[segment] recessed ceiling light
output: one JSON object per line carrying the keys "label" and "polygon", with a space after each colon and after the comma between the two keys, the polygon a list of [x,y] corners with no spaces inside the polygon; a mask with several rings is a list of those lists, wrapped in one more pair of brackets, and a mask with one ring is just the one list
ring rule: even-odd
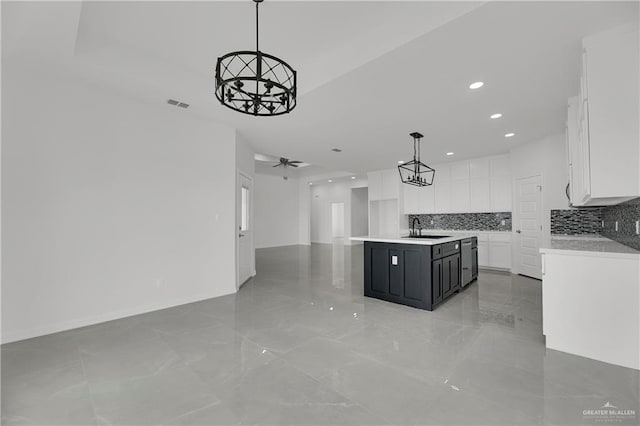
{"label": "recessed ceiling light", "polygon": [[495,113],[490,116],[491,119],[496,119],[502,117],[502,114],[500,113]]}
{"label": "recessed ceiling light", "polygon": [[331,151],[339,153],[340,152],[342,152],[342,149],[338,148],[332,148]]}
{"label": "recessed ceiling light", "polygon": [[327,181],[330,183],[334,182],[330,179]]}
{"label": "recessed ceiling light", "polygon": [[507,133],[503,136],[506,138],[509,138],[515,136],[515,133]]}
{"label": "recessed ceiling light", "polygon": [[309,182],[309,185],[313,185],[313,183],[311,182]]}
{"label": "recessed ceiling light", "polygon": [[480,81],[472,83],[469,87],[471,89],[477,89],[483,86],[484,84],[484,83]]}
{"label": "recessed ceiling light", "polygon": [[447,152],[446,154],[447,156],[451,156],[454,155],[454,152]]}
{"label": "recessed ceiling light", "polygon": [[403,164],[404,162],[405,161],[402,160],[398,161],[398,164]]}
{"label": "recessed ceiling light", "polygon": [[352,176],[351,179],[354,180],[356,179],[356,176]]}

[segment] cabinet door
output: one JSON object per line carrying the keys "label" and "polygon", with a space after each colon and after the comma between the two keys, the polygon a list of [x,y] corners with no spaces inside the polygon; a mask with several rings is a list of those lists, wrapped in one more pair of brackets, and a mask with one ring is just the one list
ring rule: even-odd
{"label": "cabinet door", "polygon": [[452,293],[460,288],[461,280],[460,260],[460,256],[461,255],[457,254],[449,257],[450,280],[449,285],[449,292]]}
{"label": "cabinet door", "polygon": [[383,199],[395,199],[399,198],[399,185],[401,180],[399,173],[397,169],[392,169],[388,170],[382,170],[382,195]]}
{"label": "cabinet door", "polygon": [[511,269],[511,244],[507,243],[497,242],[490,242],[489,255],[489,266],[495,268],[507,269]]}
{"label": "cabinet door", "polygon": [[432,304],[436,304],[442,300],[443,269],[443,263],[442,259],[432,262]]}
{"label": "cabinet door", "polygon": [[508,155],[501,155],[503,156],[498,156],[490,159],[489,161],[490,173],[491,177],[506,176],[511,176],[511,171],[510,160]]}
{"label": "cabinet door", "polygon": [[501,212],[512,211],[512,190],[511,179],[506,176],[501,177],[495,177],[491,179],[491,211],[496,212]]}
{"label": "cabinet door", "polygon": [[403,196],[404,214],[415,214],[424,213],[420,211],[420,192],[421,188],[411,185],[402,185]]}
{"label": "cabinet door", "polygon": [[451,208],[454,213],[462,213],[469,212],[470,208],[470,194],[469,179],[465,180],[456,180],[452,181],[452,195]]}
{"label": "cabinet door", "polygon": [[422,187],[418,189],[419,199],[419,205],[418,207],[419,213],[435,213],[434,186]]}
{"label": "cabinet door", "polygon": [[451,213],[451,181],[442,181],[434,184],[435,196],[435,212],[442,213]]}
{"label": "cabinet door", "polygon": [[443,298],[449,294],[451,290],[451,256],[442,259],[442,279],[441,288]]}
{"label": "cabinet door", "polygon": [[381,171],[368,172],[368,195],[370,201],[381,200],[382,198],[382,175]]}
{"label": "cabinet door", "polygon": [[489,245],[488,241],[478,241],[477,254],[478,252],[478,266],[481,267],[486,267],[490,266],[489,263]]}
{"label": "cabinet door", "polygon": [[451,180],[469,180],[469,162],[465,162],[453,163],[451,165]]}
{"label": "cabinet door", "polygon": [[490,162],[488,158],[481,158],[479,159],[475,159],[470,161],[470,177],[472,180],[479,179],[485,179],[489,178],[490,174],[489,170],[490,168]]}
{"label": "cabinet door", "polygon": [[491,203],[490,202],[491,195],[490,190],[490,180],[488,179],[472,179],[470,183],[470,211],[475,212],[489,212]]}

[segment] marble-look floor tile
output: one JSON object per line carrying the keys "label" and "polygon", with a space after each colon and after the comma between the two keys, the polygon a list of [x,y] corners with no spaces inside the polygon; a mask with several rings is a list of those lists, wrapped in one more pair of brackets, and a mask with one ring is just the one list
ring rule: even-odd
{"label": "marble-look floor tile", "polygon": [[[137,425],[357,424],[492,425],[546,424],[557,425],[609,424],[611,419],[593,419],[583,413],[609,404],[640,413],[640,372],[544,348],[542,330],[542,297],[540,281],[511,274],[480,270],[479,279],[430,312],[363,297],[363,246],[314,245],[261,249],[256,252],[257,276],[245,283],[238,293],[2,346],[2,424]],[[617,424],[639,424],[637,417],[616,419]]]}
{"label": "marble-look floor tile", "polygon": [[91,396],[94,404],[97,422],[101,425],[114,424],[133,425],[168,424],[171,420],[214,405],[219,403],[219,399],[195,374],[185,367],[171,370],[159,371],[152,375],[133,378],[126,380],[92,383],[90,385]]}

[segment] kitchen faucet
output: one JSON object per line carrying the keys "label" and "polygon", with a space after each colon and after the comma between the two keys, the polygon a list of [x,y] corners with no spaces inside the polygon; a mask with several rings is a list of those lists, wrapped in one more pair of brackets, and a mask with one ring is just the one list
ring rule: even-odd
{"label": "kitchen faucet", "polygon": [[[414,217],[412,221],[412,223],[410,233],[411,236],[416,236],[416,231],[415,224],[417,220],[418,224],[419,225],[420,225],[420,221],[418,217]],[[421,234],[421,228],[418,229],[419,234]]]}

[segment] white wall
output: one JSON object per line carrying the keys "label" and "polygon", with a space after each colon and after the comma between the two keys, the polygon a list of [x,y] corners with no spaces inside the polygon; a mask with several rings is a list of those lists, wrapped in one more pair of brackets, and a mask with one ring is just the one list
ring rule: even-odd
{"label": "white wall", "polygon": [[[318,243],[332,243],[332,231],[331,208],[331,203],[344,203],[345,218],[351,218],[351,188],[366,186],[366,179],[349,180],[347,181],[342,181],[331,183],[312,185],[311,190],[311,242]],[[351,220],[345,220],[344,233],[347,237],[351,235]],[[351,244],[350,240],[346,240],[345,244]]]}
{"label": "white wall", "polygon": [[[513,202],[516,202],[515,183],[519,178],[537,175],[542,175],[543,182],[542,213],[543,239],[542,244],[547,247],[550,242],[550,209],[566,209],[570,207],[565,191],[568,180],[568,163],[566,155],[565,134],[556,134],[515,147],[510,152],[511,170],[513,182]],[[513,217],[514,231],[517,221],[517,209],[513,207]],[[513,259],[516,259],[516,244],[513,244]],[[513,267],[517,267],[515,261]]]}
{"label": "white wall", "polygon": [[2,203],[3,207],[2,336],[4,342],[21,339],[235,292],[235,194],[236,152],[234,130],[192,117],[188,111],[162,104],[147,105],[65,79],[4,61],[2,77]]}
{"label": "white wall", "polygon": [[272,247],[298,244],[299,240],[299,206],[298,199],[299,183],[297,179],[291,178],[284,180],[282,176],[260,174],[256,173],[254,179],[254,218],[255,244],[256,248]]}
{"label": "white wall", "polygon": [[344,203],[331,203],[331,218],[332,238],[345,238],[345,214]]}

